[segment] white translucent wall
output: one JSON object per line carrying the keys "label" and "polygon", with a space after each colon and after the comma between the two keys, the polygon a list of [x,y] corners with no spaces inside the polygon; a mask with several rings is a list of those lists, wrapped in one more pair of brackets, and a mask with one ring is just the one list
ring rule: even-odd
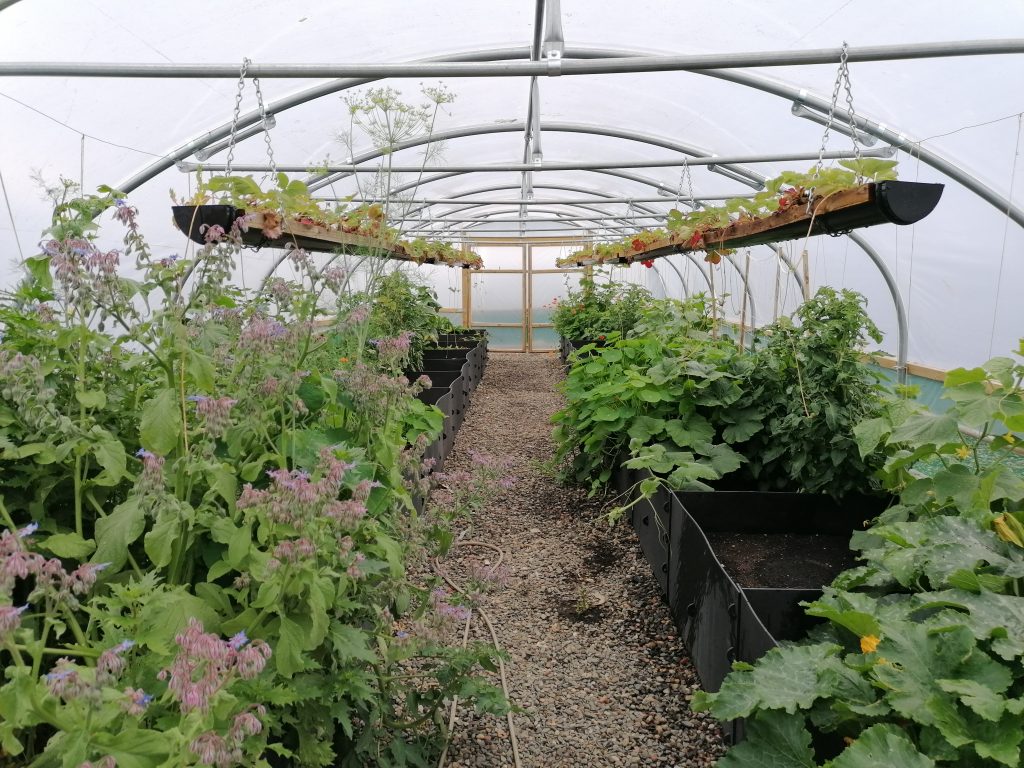
{"label": "white translucent wall", "polygon": [[[243,6],[223,0],[148,3],[108,0],[101,4],[48,0],[23,0],[0,12],[0,61],[216,62],[297,63],[402,61],[508,47],[526,48],[532,38],[534,3],[394,0],[366,3],[253,0]],[[50,212],[30,177],[83,179],[86,188],[118,183],[231,118],[236,83],[229,80],[0,78],[0,168],[8,194],[0,203],[0,261],[4,286],[16,280],[19,256],[33,254]],[[758,0],[639,0],[625,6],[605,0],[562,0],[562,21],[568,53],[590,49],[682,54],[833,47],[845,40],[856,46],[1024,36],[1024,5],[1018,0],[992,0],[967,6],[947,0],[825,0],[812,4],[767,4]],[[901,151],[901,178],[948,184],[937,212],[912,228],[880,227],[862,232],[895,275],[910,316],[910,360],[941,367],[975,363],[1013,347],[1024,332],[1024,307],[1013,294],[1024,281],[1024,233],[998,209]],[[1024,208],[1024,166],[1017,165],[1024,55],[855,63],[851,68],[856,112],[904,133]],[[816,151],[823,129],[791,114],[789,100],[715,76],[677,72],[540,79],[541,115],[544,125],[648,134],[720,154]],[[335,138],[348,120],[341,91],[277,114],[272,140],[278,162],[304,165],[345,159],[347,151]],[[866,294],[872,314],[886,333],[884,348],[895,353],[895,314],[887,288],[865,254],[845,239],[818,238],[808,244],[812,284],[854,288]],[[448,80],[458,99],[438,117],[437,131],[468,126],[497,129],[525,119],[530,81],[522,78]],[[584,193],[540,188],[546,184],[622,197],[653,196],[656,185],[679,188],[679,169],[635,170],[639,181],[586,171],[534,173],[536,198],[581,197]],[[551,129],[542,133],[545,161],[677,157],[671,149],[612,137]],[[189,178],[170,167],[132,193],[148,234],[160,252],[181,252],[186,241],[170,226],[167,189],[188,192]],[[448,141],[441,159],[449,163],[520,162],[523,133],[517,130]],[[522,174],[493,172],[455,176],[420,187],[416,197],[441,197],[491,186],[507,188],[476,197],[517,198]],[[787,84],[827,98],[833,90],[833,65],[748,70],[768,83]],[[751,288],[759,322],[773,314],[776,260],[766,247],[751,250]],[[696,194],[741,193],[746,187],[701,168],[692,172]],[[322,82],[267,79],[261,84],[269,104]],[[261,136],[241,143],[235,161],[261,163],[267,159]],[[690,291],[707,290],[701,272],[692,262],[673,257]],[[636,276],[671,294],[674,271],[661,265]],[[272,262],[272,252],[246,256],[246,283]],[[799,294],[788,274],[782,284],[782,311],[793,311]],[[462,211],[459,216],[495,213],[518,217],[518,208],[501,205]],[[719,267],[731,302],[740,298],[736,271]],[[415,99],[422,78],[384,83]],[[351,177],[336,182],[322,194],[353,195],[357,187]],[[415,163],[421,156],[416,149],[395,153],[395,162]],[[771,176],[786,166],[759,163],[749,168]],[[243,112],[255,107],[251,82],[244,93]],[[834,134],[829,148],[846,149],[849,139]],[[455,206],[432,206],[431,217],[438,220]],[[587,210],[562,205],[564,212],[587,216]],[[672,200],[646,205],[664,213]],[[802,244],[789,245],[796,260]],[[611,209],[629,218],[624,205]]]}

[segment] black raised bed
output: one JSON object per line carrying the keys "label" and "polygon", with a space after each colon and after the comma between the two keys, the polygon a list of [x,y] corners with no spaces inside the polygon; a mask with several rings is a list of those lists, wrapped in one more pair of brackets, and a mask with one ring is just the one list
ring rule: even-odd
{"label": "black raised bed", "polygon": [[[458,357],[452,357],[430,356],[429,359],[425,355],[423,370],[444,371],[461,371],[463,367],[468,361],[468,356]],[[405,374],[409,376],[419,375],[413,372]]]}
{"label": "black raised bed", "polygon": [[[639,540],[640,546],[652,570],[652,574],[662,590],[663,597],[668,595],[668,586],[670,531],[670,493],[661,486],[650,498],[639,500],[632,508],[632,523]],[[630,471],[629,480],[632,485],[652,476],[649,470]],[[634,497],[640,493],[637,487]]]}
{"label": "black raised bed", "polygon": [[[784,586],[767,583],[753,583],[747,575],[730,573],[716,552],[711,539],[721,541],[723,535],[764,535],[768,537],[804,536],[841,537],[846,539],[884,508],[885,500],[871,497],[852,497],[840,503],[824,495],[780,492],[719,491],[713,492],[676,492],[671,507],[669,605],[691,651],[705,689],[716,691],[733,660],[752,661],[778,639],[800,636],[805,628],[803,614],[792,607],[819,590],[849,563],[836,563],[834,573],[818,574],[802,581],[800,574]],[[742,601],[749,616],[758,616],[760,626],[747,620],[741,644],[739,615]],[[776,636],[765,636],[764,630],[780,633]],[[748,590],[753,598],[743,597]]]}
{"label": "black raised bed", "polygon": [[[760,537],[767,543],[786,539],[794,541],[839,537],[845,544],[851,534],[883,510],[887,500],[874,497],[852,497],[840,502],[823,495],[779,492],[712,491],[671,493],[668,596],[670,608],[705,690],[717,691],[734,661],[753,662],[780,641],[801,639],[814,622],[800,607],[800,601],[817,599],[826,583],[851,564],[841,558],[829,563],[799,561],[782,577],[758,574],[726,566],[720,553],[730,537],[742,538],[747,548]],[[742,738],[742,723],[731,727],[733,738]],[[784,587],[770,582],[777,577],[788,583]],[[842,555],[852,557],[844,545]]]}
{"label": "black raised bed", "polygon": [[450,371],[428,369],[412,374],[416,376],[425,375],[430,379],[432,388],[449,388],[452,393],[453,414],[457,417],[460,424],[466,407],[467,395],[462,369]]}

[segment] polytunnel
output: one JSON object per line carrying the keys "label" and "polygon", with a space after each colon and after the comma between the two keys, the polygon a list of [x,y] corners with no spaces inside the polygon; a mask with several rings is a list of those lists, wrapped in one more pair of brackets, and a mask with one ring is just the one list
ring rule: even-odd
{"label": "polytunnel", "polygon": [[1020,765],[1024,552],[1024,308],[1015,289],[1024,283],[1024,8],[1019,1],[827,0],[811,5],[725,1],[297,2],[0,0],[0,521],[0,765],[139,766],[217,765],[692,766]]}

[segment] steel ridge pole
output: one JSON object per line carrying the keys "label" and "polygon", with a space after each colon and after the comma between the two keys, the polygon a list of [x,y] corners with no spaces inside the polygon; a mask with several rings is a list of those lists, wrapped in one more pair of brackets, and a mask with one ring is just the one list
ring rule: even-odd
{"label": "steel ridge pole", "polygon": [[[832,64],[839,63],[842,49],[833,47],[798,51],[788,50],[669,56],[646,55],[584,60],[558,58],[536,61],[455,62],[310,64],[251,64],[248,75],[261,78],[323,79],[348,78],[500,77],[531,77],[616,74],[668,71],[685,71]],[[0,77],[94,77],[113,78],[238,79],[238,64],[179,64],[56,62],[1,62]],[[899,45],[864,46],[848,48],[848,62],[868,62],[1024,53],[1024,38],[935,42]]]}
{"label": "steel ridge pole", "polygon": [[[682,158],[641,160],[605,160],[581,162],[508,163],[488,164],[453,164],[442,166],[414,166],[392,165],[390,170],[395,173],[494,172],[568,171],[657,168],[677,168],[685,165]],[[778,154],[760,154],[687,158],[685,164],[696,166],[795,162],[818,159],[818,151]],[[380,168],[358,164],[328,165],[276,163],[277,170],[288,173],[306,173],[314,171],[320,173],[378,173]],[[222,164],[184,163],[177,164],[180,171],[190,173],[201,169],[212,172],[223,172],[227,167]],[[878,158],[891,157],[895,152],[892,148],[884,147],[876,150],[861,150],[859,157]],[[258,164],[232,164],[233,171],[246,173],[267,171],[268,165]],[[823,159],[850,159],[858,155],[852,150],[825,151]]]}
{"label": "steel ridge pole", "polygon": [[[918,158],[958,181],[1002,212],[1008,212],[1013,221],[1024,228],[1024,210],[990,187],[937,154],[914,145]],[[192,152],[229,135],[232,125],[228,122],[168,152],[167,156],[158,159],[117,185],[118,189],[128,193],[173,165],[177,161],[188,157]],[[811,95],[806,90],[750,73],[696,70],[695,73],[719,78],[779,96],[790,101],[799,101],[820,107],[828,104],[823,98]],[[365,80],[338,80],[309,87],[275,101],[268,106],[268,113],[276,114],[324,96],[373,81]],[[529,56],[529,49],[513,48],[474,51],[438,56],[422,61],[492,61],[496,59]],[[597,59],[645,56],[635,51],[580,47],[566,50],[573,57],[584,59]],[[859,126],[865,132],[885,140],[895,136],[904,147],[906,137],[865,120]],[[254,109],[240,118],[239,126],[249,126],[262,118]],[[656,188],[673,191],[659,183]],[[592,128],[593,133],[604,133],[600,129]],[[646,138],[649,142],[669,146]],[[845,110],[839,110],[841,116],[846,114]],[[440,180],[436,176],[429,181]],[[509,130],[522,130],[518,127]]]}

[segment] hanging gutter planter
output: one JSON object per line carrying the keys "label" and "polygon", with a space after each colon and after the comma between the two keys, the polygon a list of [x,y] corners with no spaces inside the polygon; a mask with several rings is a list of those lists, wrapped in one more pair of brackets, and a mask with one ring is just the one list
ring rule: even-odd
{"label": "hanging gutter planter", "polygon": [[944,189],[942,184],[888,180],[868,183],[833,193],[819,199],[802,196],[787,207],[765,216],[734,221],[726,226],[701,230],[698,235],[668,234],[621,253],[603,257],[587,256],[559,265],[583,267],[609,263],[630,264],[679,253],[704,251],[709,253],[803,238],[809,235],[839,235],[857,229],[888,223],[904,226],[917,223],[930,214],[938,204]]}
{"label": "hanging gutter planter", "polygon": [[765,218],[746,221],[739,221],[722,228],[712,229],[703,233],[704,249],[723,250],[779,242],[819,234],[838,235],[857,229],[888,223],[907,225],[917,223],[933,211],[941,197],[945,185],[902,181],[881,181],[834,193],[820,200],[812,197],[810,206],[798,203]]}
{"label": "hanging gutter planter", "polygon": [[482,265],[478,257],[464,261],[444,261],[434,258],[421,259],[412,254],[402,243],[391,243],[365,236],[336,231],[315,224],[285,219],[279,225],[281,235],[269,239],[264,231],[265,213],[246,214],[245,210],[229,205],[171,206],[176,226],[194,242],[206,244],[205,234],[210,226],[221,226],[227,233],[239,217],[246,217],[245,226],[240,233],[243,244],[252,247],[285,247],[290,244],[307,251],[334,253],[340,251],[353,254],[372,255],[411,262],[479,269]]}

